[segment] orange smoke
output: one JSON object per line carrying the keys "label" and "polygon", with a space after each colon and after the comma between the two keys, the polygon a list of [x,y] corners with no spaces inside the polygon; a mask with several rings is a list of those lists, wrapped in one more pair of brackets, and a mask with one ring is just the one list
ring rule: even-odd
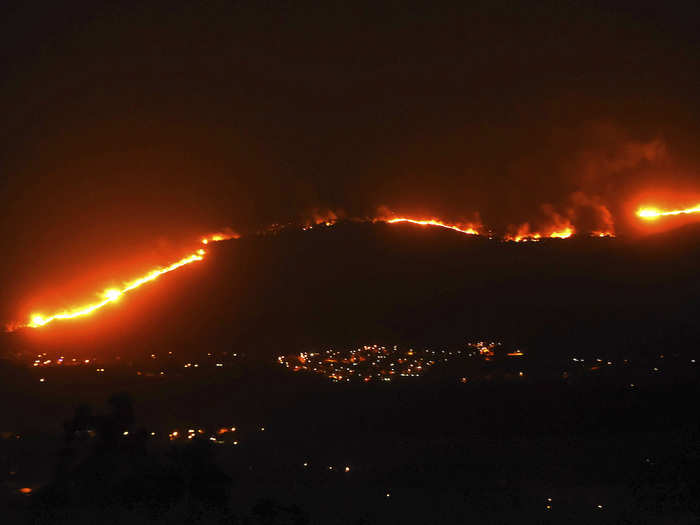
{"label": "orange smoke", "polygon": [[571,204],[567,211],[568,216],[572,221],[590,231],[590,235],[596,237],[614,237],[615,233],[614,222],[612,214],[609,209],[598,196],[590,196],[579,191],[573,193],[570,197]]}
{"label": "orange smoke", "polygon": [[517,226],[510,226],[504,240],[517,242],[536,241],[546,238],[568,239],[579,231],[585,232],[594,237],[615,237],[615,230],[612,214],[600,197],[588,195],[582,192],[578,191],[571,194],[560,213],[550,204],[545,204],[540,207],[540,217],[537,221],[538,228],[532,229],[529,221]]}
{"label": "orange smoke", "polygon": [[435,219],[421,220],[406,218],[394,218],[385,221],[390,224],[406,222],[419,225],[423,225],[436,226],[456,231],[464,234],[473,235],[480,235],[474,225],[450,225]]}
{"label": "orange smoke", "polygon": [[700,213],[700,204],[692,208],[663,211],[653,207],[644,207],[637,210],[636,215],[643,220],[653,220],[667,216],[675,216],[689,214]]}
{"label": "orange smoke", "polygon": [[332,210],[320,210],[316,209],[311,212],[312,217],[311,220],[313,224],[325,224],[326,226],[330,226],[336,222],[337,222],[339,218],[339,214]]}
{"label": "orange smoke", "polygon": [[329,227],[335,225],[339,220],[345,216],[345,213],[341,210],[334,211],[330,209],[323,209],[315,208],[302,214],[302,230],[308,230],[312,229],[316,226],[324,226]]}
{"label": "orange smoke", "polygon": [[575,230],[569,218],[572,214],[569,210],[568,217],[563,216],[555,211],[552,205],[545,204],[542,207],[543,212],[549,217],[547,226],[542,229],[543,236],[554,238],[565,239],[570,237],[574,234]]}

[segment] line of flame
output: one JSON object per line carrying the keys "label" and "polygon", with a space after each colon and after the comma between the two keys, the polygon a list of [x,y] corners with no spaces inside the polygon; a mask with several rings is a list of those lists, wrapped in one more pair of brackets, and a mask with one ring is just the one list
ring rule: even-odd
{"label": "line of flame", "polygon": [[[127,283],[120,289],[115,288],[106,290],[102,295],[103,299],[98,302],[68,310],[46,317],[40,314],[33,314],[28,323],[15,326],[11,329],[22,327],[38,328],[59,319],[69,319],[88,315],[108,304],[118,301],[122,295],[181,267],[194,262],[202,260],[206,254],[206,250],[200,249],[196,252],[166,267],[160,268],[152,271],[145,276]],[[409,223],[424,226],[434,226],[452,230],[467,235],[479,235],[479,231],[471,226],[460,226],[448,224],[435,219],[427,219],[423,220],[401,217],[389,219],[380,219],[390,224],[401,223]],[[200,239],[202,244],[240,238],[240,235],[230,230],[220,233],[211,234]],[[505,240],[518,242],[525,241],[538,241],[544,236],[537,232],[528,232],[504,237]],[[566,227],[559,231],[550,232],[546,237],[566,239],[572,236],[575,231],[570,227]],[[659,215],[672,215],[700,211],[700,205],[696,209],[673,212],[658,212]],[[595,232],[594,235],[602,237],[615,235],[608,232]],[[641,217],[649,217],[640,210],[637,214]],[[651,213],[647,208],[644,213]]]}
{"label": "line of flame", "polygon": [[201,238],[201,243],[206,245],[211,242],[217,242],[224,241],[232,239],[239,239],[241,235],[228,228],[222,232],[213,233],[205,237]]}
{"label": "line of flame", "polygon": [[660,217],[669,216],[675,216],[685,214],[700,213],[700,204],[692,208],[682,209],[667,211],[662,211],[656,208],[642,208],[638,209],[636,213],[639,218],[646,220],[652,220],[656,219]]}
{"label": "line of flame", "polygon": [[385,221],[390,224],[397,223],[406,222],[419,225],[425,225],[436,226],[453,230],[464,234],[473,235],[477,235],[480,233],[478,231],[471,227],[464,229],[454,225],[450,225],[433,219],[427,220],[418,220],[406,218],[396,218]]}
{"label": "line of flame", "polygon": [[[386,220],[386,222],[392,224],[405,222],[420,225],[436,226],[453,230],[464,234],[473,235],[479,235],[479,233],[473,226],[462,227],[445,223],[435,219],[422,220],[406,218],[403,217]],[[544,236],[551,238],[565,239],[571,237],[574,233],[573,227],[568,226],[558,230],[552,231],[546,235],[536,232],[511,236],[506,236],[504,240],[509,240],[517,242],[530,240],[535,241],[539,240]]]}
{"label": "line of flame", "polygon": [[108,289],[103,294],[103,300],[92,304],[61,312],[48,317],[37,314],[32,315],[30,322],[22,326],[27,327],[35,328],[43,326],[55,320],[62,319],[69,319],[88,315],[110,303],[116,302],[124,294],[158,278],[162,275],[173,271],[183,266],[197,261],[201,261],[206,253],[202,248],[195,253],[184,258],[166,267],[157,269],[152,271],[146,275],[135,280],[127,283],[120,289]]}

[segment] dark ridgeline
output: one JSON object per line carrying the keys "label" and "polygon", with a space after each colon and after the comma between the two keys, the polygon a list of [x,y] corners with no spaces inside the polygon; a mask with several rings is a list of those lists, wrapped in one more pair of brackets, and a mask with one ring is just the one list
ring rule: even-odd
{"label": "dark ridgeline", "polygon": [[431,347],[463,345],[466,340],[494,339],[530,349],[533,356],[544,361],[603,351],[613,356],[654,354],[660,345],[689,346],[700,339],[697,317],[700,286],[696,277],[697,227],[652,238],[624,239],[575,238],[522,245],[466,236],[447,231],[403,225],[341,223],[335,227],[232,241],[211,247],[212,254],[200,267],[183,270],[129,296],[120,307],[101,313],[99,318],[51,328],[78,348],[85,343],[84,329],[101,328],[85,347],[87,355],[116,354],[137,359],[154,349],[174,347],[181,354],[198,355],[203,346],[218,351],[236,349],[263,363],[283,353],[323,347],[340,347],[376,343]]}
{"label": "dark ridgeline", "polygon": [[29,357],[48,348],[57,352],[66,347],[90,357],[120,355],[125,360],[137,360],[159,349],[176,349],[180,357],[197,357],[206,346],[207,351],[239,351],[262,364],[281,354],[324,347],[345,347],[371,343],[423,347],[458,346],[469,340],[496,340],[531,350],[532,357],[547,361],[604,351],[610,356],[656,354],[661,345],[690,348],[699,338],[697,297],[700,291],[696,270],[698,230],[695,226],[653,237],[630,239],[578,238],[519,244],[465,236],[448,231],[404,225],[340,223],[334,227],[242,239],[211,246],[207,260],[162,278],[87,319],[55,323],[42,329],[42,337],[4,336],[7,348]]}

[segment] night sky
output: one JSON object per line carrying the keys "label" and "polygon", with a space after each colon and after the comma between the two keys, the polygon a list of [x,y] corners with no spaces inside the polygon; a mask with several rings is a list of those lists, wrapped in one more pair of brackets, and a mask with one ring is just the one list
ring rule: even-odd
{"label": "night sky", "polygon": [[611,209],[618,233],[638,234],[630,214],[649,197],[674,205],[697,205],[699,155],[696,140],[700,128],[698,3],[694,2],[470,2],[316,2],[94,2],[5,2],[0,13],[0,84],[2,199],[2,319],[12,319],[15,312],[56,285],[84,276],[130,276],[147,262],[166,262],[200,234],[226,226],[252,230],[276,221],[298,220],[318,209],[343,210],[349,216],[371,216],[379,207],[458,220],[479,213],[484,223],[496,230],[537,217],[544,203],[564,211],[576,192]]}

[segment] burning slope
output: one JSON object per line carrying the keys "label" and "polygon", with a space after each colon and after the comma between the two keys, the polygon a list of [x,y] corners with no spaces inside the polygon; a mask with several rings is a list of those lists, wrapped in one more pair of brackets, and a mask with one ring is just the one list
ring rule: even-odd
{"label": "burning slope", "polygon": [[35,328],[43,326],[55,320],[62,319],[69,319],[88,315],[110,303],[118,301],[124,294],[158,278],[162,275],[168,273],[193,262],[201,261],[207,252],[201,249],[194,253],[166,267],[154,270],[142,277],[127,283],[120,289],[115,288],[106,290],[102,295],[103,299],[98,302],[81,306],[46,317],[40,314],[33,314],[29,323],[18,326]]}
{"label": "burning slope", "polygon": [[[203,260],[207,252],[200,248],[195,252],[167,266],[153,270],[145,275],[134,280],[126,283],[120,288],[107,289],[101,294],[102,300],[97,302],[72,308],[49,316],[45,316],[41,314],[33,314],[27,323],[15,325],[7,329],[11,331],[22,327],[36,328],[44,326],[56,320],[65,320],[89,315],[107,305],[116,302],[125,294],[168,273],[195,262]],[[201,239],[201,244],[239,238],[241,236],[228,229],[223,232],[207,235]]]}
{"label": "burning slope", "polygon": [[[537,241],[544,238],[563,239],[569,238],[576,234],[586,234],[593,237],[615,237],[615,232],[613,216],[608,207],[600,197],[577,191],[569,196],[566,202],[558,206],[548,203],[541,205],[538,215],[533,221],[510,226],[503,240],[517,242]],[[530,226],[534,223],[535,227]]]}
{"label": "burning slope", "polygon": [[[535,242],[539,241],[543,238],[552,238],[565,239],[571,237],[575,231],[574,227],[567,221],[565,223],[549,228],[544,231],[531,231],[529,223],[525,223],[517,228],[517,232],[505,235],[504,241],[521,242]],[[607,236],[611,234],[601,235],[597,231],[594,236]]]}
{"label": "burning slope", "polygon": [[666,211],[662,211],[656,208],[652,207],[641,208],[637,210],[636,215],[643,220],[653,220],[667,216],[675,216],[689,214],[700,213],[700,205],[691,208]]}
{"label": "burning slope", "polygon": [[[101,299],[92,303],[75,307],[47,316],[38,313],[31,315],[29,322],[16,324],[7,329],[11,331],[21,327],[38,328],[55,321],[87,316],[109,304],[119,301],[123,295],[165,274],[192,263],[203,260],[207,252],[202,248],[168,266],[153,270],[142,277],[126,283],[120,288],[107,289],[100,295]],[[537,241],[545,238],[564,239],[572,237],[576,231],[570,219],[549,210],[550,221],[537,230],[531,230],[529,223],[521,224],[515,231],[504,236],[503,240],[516,242]],[[423,218],[397,217],[393,214],[384,217],[357,219],[349,219],[364,222],[384,222],[388,224],[399,224],[404,223],[420,226],[439,227],[467,235],[480,235],[484,229],[479,218],[474,222],[453,224],[434,218],[427,219]],[[204,245],[215,242],[241,238],[239,234],[227,228],[218,232],[203,236],[199,241]],[[339,215],[331,211],[314,214],[314,224],[319,223],[330,227],[337,222]],[[669,212],[659,212],[655,210],[645,209],[638,212],[639,217],[648,218],[663,215],[673,215],[700,211],[700,206],[694,209]],[[608,229],[590,232],[597,237],[613,237],[614,233]]]}
{"label": "burning slope", "polygon": [[218,242],[233,239],[239,239],[241,235],[237,233],[229,228],[225,228],[225,229],[219,232],[213,233],[206,236],[201,239],[202,244],[207,244],[211,242]]}
{"label": "burning slope", "polygon": [[464,234],[473,235],[479,235],[478,230],[472,225],[450,225],[435,219],[421,220],[406,218],[394,218],[385,221],[390,224],[399,223],[410,223],[418,225],[422,225],[435,226],[453,230]]}

